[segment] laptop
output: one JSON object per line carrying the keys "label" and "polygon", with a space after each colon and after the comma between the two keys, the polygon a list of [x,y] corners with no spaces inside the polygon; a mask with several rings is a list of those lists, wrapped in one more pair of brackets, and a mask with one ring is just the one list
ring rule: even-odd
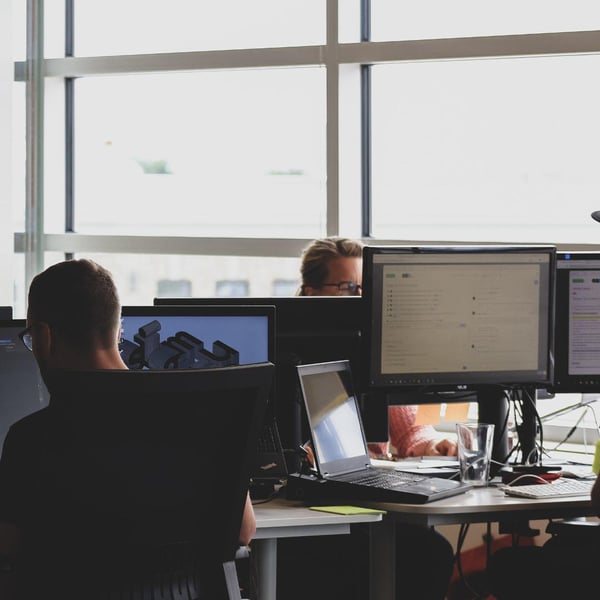
{"label": "laptop", "polygon": [[[317,475],[311,489],[306,491],[314,498],[319,495],[324,499],[336,499],[346,502],[363,500],[420,504],[463,493],[472,488],[470,484],[448,479],[378,468],[371,463],[353,383],[349,360],[300,365],[297,368],[313,446]],[[296,479],[295,485],[310,485],[311,477],[301,476]]]}

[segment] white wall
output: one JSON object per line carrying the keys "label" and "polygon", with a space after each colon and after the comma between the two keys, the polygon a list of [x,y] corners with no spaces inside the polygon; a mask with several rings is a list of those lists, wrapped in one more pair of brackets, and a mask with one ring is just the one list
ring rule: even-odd
{"label": "white wall", "polygon": [[13,305],[13,268],[14,264],[12,246],[13,242],[12,229],[11,203],[12,147],[12,98],[13,72],[11,19],[11,1],[0,2],[0,305]]}

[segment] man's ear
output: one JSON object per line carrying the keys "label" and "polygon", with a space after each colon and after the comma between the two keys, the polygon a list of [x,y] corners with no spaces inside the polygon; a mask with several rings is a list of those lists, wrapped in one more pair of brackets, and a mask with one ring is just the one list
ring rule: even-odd
{"label": "man's ear", "polygon": [[47,363],[52,354],[53,346],[53,341],[52,332],[48,324],[44,322],[39,322],[35,324],[36,330],[34,337],[34,348],[33,346],[34,353],[37,359],[47,365]]}

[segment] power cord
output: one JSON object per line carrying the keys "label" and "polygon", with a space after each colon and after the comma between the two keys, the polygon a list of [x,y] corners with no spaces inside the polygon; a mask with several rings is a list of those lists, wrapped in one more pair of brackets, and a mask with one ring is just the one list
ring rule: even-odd
{"label": "power cord", "polygon": [[[469,523],[464,523],[460,525],[457,543],[457,548],[455,557],[455,561],[460,579],[463,583],[467,591],[471,594],[474,599],[483,600],[489,595],[487,593],[476,590],[466,576],[464,572],[461,558],[462,550],[469,528]],[[485,543],[490,544],[489,537]],[[488,525],[488,535],[489,533],[489,523]]]}

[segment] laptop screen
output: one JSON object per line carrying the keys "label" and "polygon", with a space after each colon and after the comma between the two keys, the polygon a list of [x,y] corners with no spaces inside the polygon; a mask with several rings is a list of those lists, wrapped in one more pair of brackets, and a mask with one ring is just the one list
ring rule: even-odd
{"label": "laptop screen", "polygon": [[302,365],[297,367],[299,376],[318,469],[321,475],[347,472],[360,468],[370,463],[360,415],[354,391],[349,360]]}

